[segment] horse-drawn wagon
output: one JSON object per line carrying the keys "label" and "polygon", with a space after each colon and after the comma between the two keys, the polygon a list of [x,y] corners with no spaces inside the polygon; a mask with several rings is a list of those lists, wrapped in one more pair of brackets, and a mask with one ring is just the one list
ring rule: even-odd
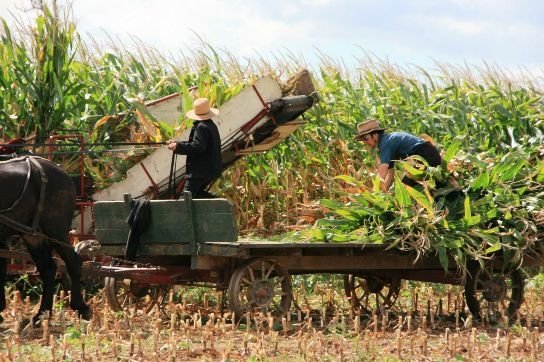
{"label": "horse-drawn wagon", "polygon": [[[344,289],[353,307],[368,313],[392,307],[399,294],[402,280],[409,280],[464,285],[467,307],[477,316],[485,309],[514,315],[523,300],[523,276],[519,266],[505,270],[499,254],[484,264],[469,262],[467,275],[460,273],[452,259],[449,270],[444,270],[437,255],[420,255],[391,248],[385,244],[339,243],[312,243],[239,240],[234,206],[226,199],[192,199],[190,194],[184,194],[182,199],[140,201],[151,195],[155,197],[170,189],[170,179],[184,176],[184,166],[170,167],[170,175],[165,170],[163,153],[168,151],[162,147],[149,159],[130,170],[126,179],[98,195],[94,195],[94,200],[119,200],[94,202],[93,207],[96,241],[85,240],[75,247],[84,261],[82,271],[84,277],[103,278],[107,301],[114,310],[121,310],[130,302],[148,301],[145,309],[161,303],[170,287],[176,285],[207,285],[227,292],[230,307],[239,318],[248,310],[262,310],[279,314],[288,312],[293,299],[291,276],[301,274],[339,274],[344,276]],[[222,118],[217,121],[222,131],[222,154],[225,168],[247,153],[267,151],[302,124],[297,118],[313,105],[315,98],[311,95],[313,86],[282,98],[282,89],[272,79],[264,78],[222,107]],[[147,225],[136,224],[128,225],[126,221],[133,209],[134,202],[128,194],[120,201],[121,191],[134,191],[142,210],[149,212]],[[31,220],[41,193],[37,191],[28,217],[15,229],[28,235],[27,224],[37,224]],[[28,254],[0,249],[0,263],[7,258],[30,259]],[[542,253],[523,257],[523,266],[542,265]],[[42,306],[41,311],[49,310],[52,302],[52,287],[48,285],[48,303]],[[100,246],[100,254],[88,254],[97,242]],[[74,263],[68,262],[74,276],[79,273]],[[89,308],[80,300],[77,307],[84,312]],[[45,270],[53,270],[48,259]],[[71,215],[62,222],[69,226]],[[72,293],[79,294],[77,282]],[[32,171],[28,167],[23,173],[30,175]],[[3,206],[11,210],[12,201]],[[310,75],[306,74],[307,83],[311,85]],[[38,179],[40,174],[33,172],[33,177]],[[243,117],[240,105],[245,105]]]}
{"label": "horse-drawn wagon", "polygon": [[[415,253],[403,252],[396,249],[387,249],[387,245],[351,243],[311,243],[238,240],[235,212],[232,204],[227,199],[191,199],[189,192],[180,200],[149,200],[150,222],[145,230],[140,232],[135,261],[123,264],[130,228],[126,221],[131,209],[131,199],[127,194],[124,201],[97,202],[94,207],[97,238],[100,244],[102,257],[97,254],[94,263],[99,268],[92,268],[93,262],[84,265],[84,273],[106,275],[105,285],[107,301],[113,309],[120,310],[128,303],[148,298],[148,308],[157,303],[161,303],[167,290],[172,286],[202,284],[227,292],[229,308],[238,316],[242,316],[248,311],[264,311],[279,315],[289,311],[293,298],[291,275],[323,273],[344,275],[345,291],[355,309],[365,313],[391,308],[400,292],[401,279],[459,285],[464,285],[466,303],[470,311],[478,317],[482,312],[515,314],[522,302],[524,285],[522,271],[518,268],[504,270],[500,256],[489,260],[483,267],[478,263],[468,264],[469,272],[464,278],[453,262],[451,269],[445,271],[436,255],[425,255],[418,257]],[[524,257],[524,266],[536,265],[542,262],[541,256]],[[118,264],[105,268],[101,265],[114,256]]]}

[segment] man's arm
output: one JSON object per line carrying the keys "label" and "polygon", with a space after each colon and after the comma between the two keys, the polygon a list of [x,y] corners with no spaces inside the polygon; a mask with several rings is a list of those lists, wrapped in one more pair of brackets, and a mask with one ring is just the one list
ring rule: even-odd
{"label": "man's arm", "polygon": [[191,141],[178,142],[176,147],[175,152],[179,154],[195,154],[203,152],[206,150],[208,142],[207,135],[203,126],[196,126],[195,128],[193,137]]}
{"label": "man's arm", "polygon": [[378,166],[377,172],[381,182],[381,188],[383,192],[387,192],[391,186],[393,182],[394,176],[394,172],[393,168],[389,169],[389,164],[385,163],[383,163]]}

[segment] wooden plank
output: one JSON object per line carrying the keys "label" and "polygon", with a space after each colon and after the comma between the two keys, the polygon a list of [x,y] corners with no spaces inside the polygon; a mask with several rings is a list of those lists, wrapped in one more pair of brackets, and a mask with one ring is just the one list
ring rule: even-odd
{"label": "wooden plank", "polygon": [[240,248],[238,244],[232,243],[200,243],[199,255],[209,256],[216,257],[214,256],[223,257],[248,257],[249,253],[244,249]]}
{"label": "wooden plank", "polygon": [[229,266],[229,258],[225,257],[198,256],[193,256],[191,259],[191,269],[196,270],[223,270]]}
{"label": "wooden plank", "polygon": [[[223,241],[230,242],[237,240],[237,228],[233,204],[225,199],[207,199],[203,200],[191,200],[194,211],[193,218],[189,219],[189,209],[185,200],[151,200],[151,221],[146,231],[141,235],[140,240],[141,244],[154,243],[165,244],[205,242],[210,241],[219,242]],[[128,213],[124,202],[118,201],[95,202],[94,209],[97,240],[104,245],[119,244],[125,245],[129,231],[129,226],[126,221]],[[191,225],[190,221],[194,219],[194,225]]]}
{"label": "wooden plank", "polygon": [[[137,253],[138,256],[159,256],[182,255],[191,255],[191,244],[140,244]],[[121,256],[125,255],[125,245],[102,245],[101,243],[100,253],[111,256]]]}
{"label": "wooden plank", "polygon": [[440,269],[441,265],[437,259],[421,259],[414,263],[415,258],[408,256],[393,255],[381,258],[377,258],[371,255],[367,257],[357,256],[359,257],[341,256],[279,256],[271,258],[276,261],[283,267],[290,271],[309,272],[352,272],[355,270],[363,270],[373,269],[377,270],[382,269]]}
{"label": "wooden plank", "polygon": [[375,244],[351,242],[349,243],[336,243],[314,242],[289,242],[279,241],[257,240],[252,240],[240,239],[235,243],[241,248],[248,249],[271,248],[292,248],[315,249],[326,248],[335,249],[350,249],[350,248],[363,250],[367,249],[378,250],[385,250],[390,244]]}

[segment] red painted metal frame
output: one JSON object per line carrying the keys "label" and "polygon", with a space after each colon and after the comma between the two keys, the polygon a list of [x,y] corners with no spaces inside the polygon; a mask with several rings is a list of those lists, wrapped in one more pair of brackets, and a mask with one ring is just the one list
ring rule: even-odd
{"label": "red painted metal frame", "polygon": [[[240,128],[243,133],[246,134],[258,123],[258,121],[262,119],[269,111],[269,103],[265,102],[255,85],[252,85],[252,88],[255,92],[262,104],[264,108],[255,116],[249,121]],[[271,115],[271,119],[275,122],[274,116],[273,118]]]}
{"label": "red painted metal frame", "polygon": [[147,188],[152,191],[153,197],[151,198],[155,198],[157,196],[158,190],[158,186],[151,176],[147,169],[146,168],[143,163],[140,163],[140,165],[144,171],[144,172],[148,178],[152,185]]}

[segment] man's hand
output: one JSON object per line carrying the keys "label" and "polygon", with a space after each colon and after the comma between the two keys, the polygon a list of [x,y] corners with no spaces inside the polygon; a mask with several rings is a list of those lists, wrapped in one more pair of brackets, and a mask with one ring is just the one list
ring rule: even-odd
{"label": "man's hand", "polygon": [[378,173],[381,183],[381,188],[383,192],[387,192],[391,186],[393,182],[394,176],[394,171],[392,168],[390,169],[388,164],[380,164],[378,167]]}
{"label": "man's hand", "polygon": [[170,139],[167,143],[167,146],[169,150],[174,151],[176,150],[177,144],[175,141],[171,140]]}

